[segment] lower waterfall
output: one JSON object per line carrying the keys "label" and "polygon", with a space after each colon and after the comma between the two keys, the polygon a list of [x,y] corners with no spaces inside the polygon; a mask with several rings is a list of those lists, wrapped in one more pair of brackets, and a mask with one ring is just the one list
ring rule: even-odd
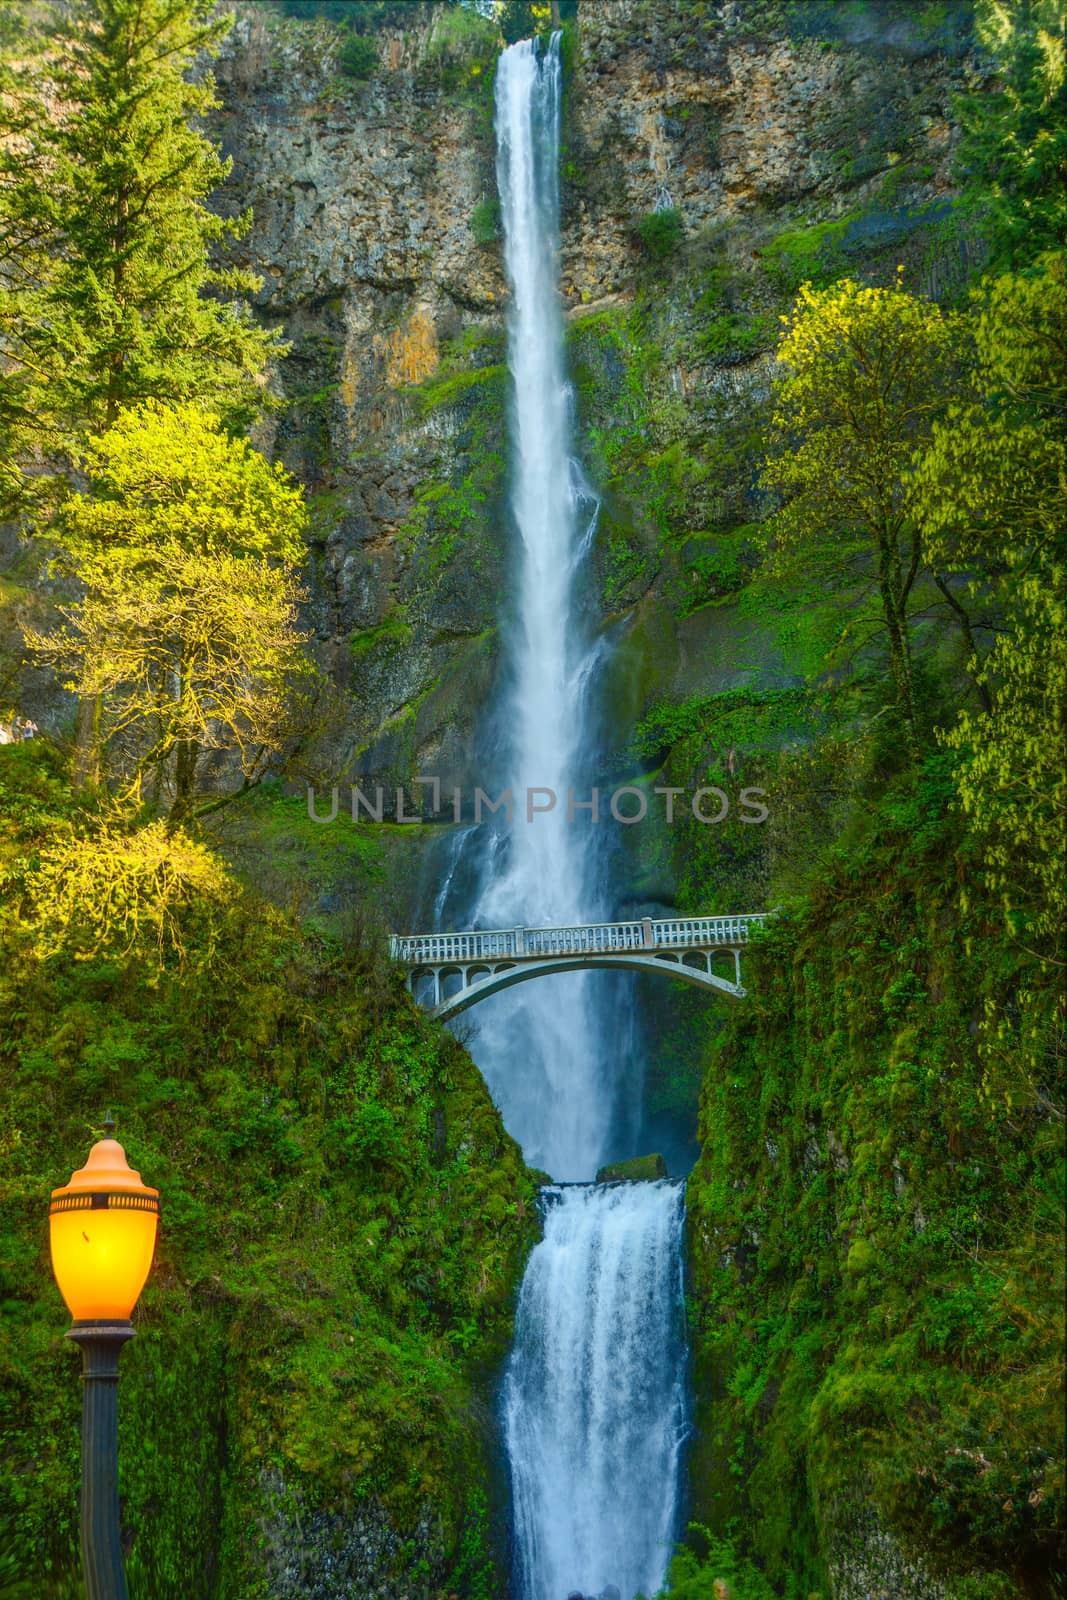
{"label": "lower waterfall", "polygon": [[569,1186],[545,1190],[545,1235],[531,1255],[519,1298],[514,1343],[503,1386],[504,1431],[512,1482],[517,1559],[523,1600],[563,1600],[574,1591],[598,1596],[613,1586],[625,1600],[654,1594],[662,1582],[675,1530],[679,1456],[686,1429],[682,1262],[684,1188],[663,1180],[653,1183]]}

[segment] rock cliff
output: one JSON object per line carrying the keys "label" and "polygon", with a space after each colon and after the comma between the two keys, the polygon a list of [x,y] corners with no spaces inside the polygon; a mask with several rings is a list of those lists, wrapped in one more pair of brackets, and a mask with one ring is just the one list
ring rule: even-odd
{"label": "rock cliff", "polygon": [[[979,71],[967,50],[966,6],[783,7],[758,0],[663,5],[647,0],[583,0],[578,25],[568,29],[562,266],[583,457],[604,499],[597,558],[601,612],[620,642],[609,696],[624,727],[660,696],[698,692],[787,679],[774,627],[741,625],[736,604],[750,559],[743,528],[759,514],[752,450],[780,313],[800,280],[843,268],[878,277],[904,261],[909,278],[936,293],[958,285],[975,244],[951,220],[952,99]],[[364,83],[339,74],[338,32],[327,23],[284,20],[267,7],[241,4],[218,75],[224,106],[216,130],[234,164],[224,203],[254,216],[241,254],[263,276],[259,312],[286,325],[292,349],[275,376],[281,406],[271,426],[283,456],[316,496],[312,621],[322,659],[351,700],[351,720],[335,766],[396,782],[422,769],[457,782],[469,777],[495,676],[507,560],[503,282],[495,218],[491,86],[497,43],[492,26],[464,9],[420,4],[377,38],[379,69]]]}

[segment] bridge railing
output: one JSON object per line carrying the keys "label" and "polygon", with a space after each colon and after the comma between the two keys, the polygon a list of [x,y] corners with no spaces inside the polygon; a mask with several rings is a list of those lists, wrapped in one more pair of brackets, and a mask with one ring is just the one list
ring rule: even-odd
{"label": "bridge railing", "polygon": [[390,945],[392,957],[409,966],[513,959],[519,960],[552,956],[594,954],[639,950],[735,948],[747,942],[752,928],[765,922],[767,913],[732,916],[676,919],[652,919],[568,927],[547,927],[393,936]]}

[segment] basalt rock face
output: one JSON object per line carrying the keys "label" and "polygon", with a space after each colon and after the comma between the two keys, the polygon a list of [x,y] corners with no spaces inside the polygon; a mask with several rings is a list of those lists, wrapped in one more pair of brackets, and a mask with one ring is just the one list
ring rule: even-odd
{"label": "basalt rock face", "polygon": [[[318,499],[311,567],[311,619],[321,660],[354,706],[349,740],[337,762],[405,776],[431,755],[446,769],[466,760],[475,704],[485,697],[499,586],[500,547],[486,514],[501,477],[503,438],[502,384],[498,364],[502,281],[497,251],[477,248],[470,218],[493,189],[491,126],[467,93],[486,65],[484,29],[452,50],[440,24],[455,20],[431,7],[412,6],[408,28],[376,37],[381,67],[366,84],[338,75],[338,31],[326,24],[283,22],[261,7],[240,7],[217,74],[223,106],[216,131],[234,165],[223,203],[232,210],[252,209],[253,225],[240,254],[264,279],[257,309],[266,320],[283,322],[292,347],[275,380],[284,404],[264,435]],[[468,553],[455,507],[428,519],[426,493],[478,474],[479,550]],[[429,406],[426,391],[445,372],[451,393]]]}
{"label": "basalt rock face", "polygon": [[[936,293],[960,279],[971,247],[963,236],[942,237],[951,201],[952,99],[977,68],[964,51],[966,5],[924,22],[925,9],[883,1],[858,8],[809,6],[806,33],[760,0],[662,5],[646,0],[584,0],[566,42],[562,273],[582,456],[604,500],[595,558],[599,607],[617,642],[608,698],[618,727],[626,727],[657,698],[716,691],[744,680],[783,686],[790,675],[775,627],[740,622],[738,600],[753,558],[744,530],[760,516],[753,443],[766,402],[777,319],[801,279],[847,268],[876,276],[899,258],[912,281]],[[497,677],[503,589],[507,580],[505,295],[496,225],[491,82],[498,42],[490,24],[459,8],[413,4],[403,27],[376,34],[379,66],[366,83],[339,74],[337,30],[237,3],[234,29],[216,69],[223,105],[214,129],[234,163],[223,205],[253,212],[240,255],[263,276],[259,314],[285,325],[292,348],[273,380],[284,403],[264,433],[317,498],[309,616],[321,660],[351,702],[333,768],[393,784],[421,771],[469,786],[483,772],[477,740]]]}

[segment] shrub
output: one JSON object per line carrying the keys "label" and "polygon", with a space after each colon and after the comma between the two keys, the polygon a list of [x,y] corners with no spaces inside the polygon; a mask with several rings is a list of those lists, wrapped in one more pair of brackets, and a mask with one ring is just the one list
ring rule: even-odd
{"label": "shrub", "polygon": [[638,232],[643,245],[649,254],[658,259],[665,258],[676,250],[684,235],[684,227],[681,214],[675,206],[654,211],[643,216],[638,225]]}
{"label": "shrub", "polygon": [[470,228],[476,243],[480,248],[492,245],[499,236],[500,205],[497,199],[486,198],[479,201],[474,208],[470,220]]}
{"label": "shrub", "polygon": [[339,69],[346,76],[358,79],[370,79],[378,65],[377,51],[373,40],[367,35],[351,32],[344,41],[339,58]]}

